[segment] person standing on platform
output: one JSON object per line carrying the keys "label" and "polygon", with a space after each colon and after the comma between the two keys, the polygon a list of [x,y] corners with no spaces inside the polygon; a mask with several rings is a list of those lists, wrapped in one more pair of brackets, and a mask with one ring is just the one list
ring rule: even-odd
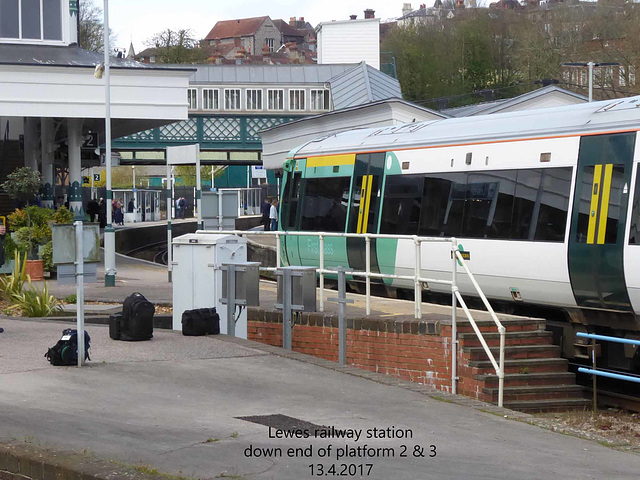
{"label": "person standing on platform", "polygon": [[184,219],[185,217],[186,201],[184,197],[180,197],[179,202],[180,219]]}
{"label": "person standing on platform", "polygon": [[269,216],[271,223],[270,227],[271,231],[275,231],[277,230],[278,208],[277,210],[278,201],[277,199],[273,199],[271,207]]}
{"label": "person standing on platform", "polygon": [[107,205],[104,199],[105,198],[100,198],[99,204],[99,218],[100,228],[104,228],[106,227],[107,215]]}
{"label": "person standing on platform", "polygon": [[261,207],[262,219],[262,224],[264,228],[264,231],[270,231],[270,212],[271,206],[270,199],[266,197]]}
{"label": "person standing on platform", "polygon": [[97,215],[98,217],[100,212],[100,211],[98,203],[95,198],[93,198],[88,202],[86,212],[89,216],[90,220],[90,222],[94,222]]}

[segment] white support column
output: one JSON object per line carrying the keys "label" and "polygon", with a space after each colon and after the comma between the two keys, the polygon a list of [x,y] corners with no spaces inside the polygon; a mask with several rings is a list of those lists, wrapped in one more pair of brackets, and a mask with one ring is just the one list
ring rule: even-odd
{"label": "white support column", "polygon": [[38,119],[27,117],[24,122],[24,162],[25,166],[30,168],[33,170],[38,170],[38,138],[37,129]]}
{"label": "white support column", "polygon": [[106,226],[104,232],[105,276],[105,286],[110,287],[115,286],[116,279],[115,230],[113,227],[112,210],[111,206],[113,198],[111,171],[112,164],[111,145],[112,136],[111,133],[111,105],[110,80],[109,31],[109,5],[108,0],[104,0],[103,7],[103,19],[104,65],[105,91],[105,152],[106,182],[106,199],[107,205]]}
{"label": "white support column", "polygon": [[41,118],[41,147],[42,169],[42,174],[43,194],[41,203],[43,207],[50,208],[54,208],[54,192],[55,188],[54,167],[54,123],[52,118]]}
{"label": "white support column", "polygon": [[81,149],[83,142],[82,129],[83,119],[67,119],[67,126],[68,151],[69,165],[69,190],[68,195],[69,205],[69,209],[74,213],[76,220],[84,220],[84,211],[82,203],[82,194]]}

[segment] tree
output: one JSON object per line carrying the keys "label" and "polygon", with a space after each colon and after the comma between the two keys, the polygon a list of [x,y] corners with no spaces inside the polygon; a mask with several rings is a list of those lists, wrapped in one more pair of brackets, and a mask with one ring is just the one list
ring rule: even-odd
{"label": "tree", "polygon": [[41,183],[41,179],[40,174],[37,170],[35,171],[28,167],[20,167],[7,176],[7,180],[0,185],[0,186],[10,197],[15,199],[19,203],[28,205],[35,197],[39,191]]}
{"label": "tree", "polygon": [[[81,48],[97,52],[104,52],[103,48],[104,40],[103,16],[101,8],[93,3],[93,0],[80,0],[79,5],[79,36],[78,41]],[[111,50],[113,50],[115,43],[115,35],[110,30],[109,41]]]}
{"label": "tree", "polygon": [[174,64],[203,62],[207,57],[206,53],[200,46],[199,42],[194,36],[193,32],[189,29],[183,29],[175,30],[167,29],[156,34],[145,42],[146,45],[156,49],[156,63],[170,63]]}

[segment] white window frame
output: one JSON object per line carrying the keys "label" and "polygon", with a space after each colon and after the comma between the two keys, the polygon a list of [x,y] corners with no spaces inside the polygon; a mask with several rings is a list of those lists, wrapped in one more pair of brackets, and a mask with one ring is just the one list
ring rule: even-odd
{"label": "white window frame", "polygon": [[[242,90],[239,88],[225,88],[224,91],[224,105],[223,103],[224,110],[237,111],[242,109]],[[230,103],[227,103],[227,96],[228,92],[232,92],[233,91],[239,92],[237,94],[237,99],[238,103],[237,108],[232,108]]]}
{"label": "white window frame", "polygon": [[618,83],[619,86],[624,87],[626,86],[626,70],[624,66],[620,64],[618,72],[619,76]]}
{"label": "white window frame", "polygon": [[198,89],[196,88],[188,88],[187,90],[187,94],[188,110],[197,110],[198,108]]}
{"label": "white window frame", "polygon": [[274,52],[274,48],[275,40],[274,38],[266,38],[265,40],[265,44],[268,46],[269,50],[269,52]]}
{"label": "white window frame", "polygon": [[0,44],[5,43],[14,43],[18,42],[24,44],[64,45],[69,44],[69,38],[68,34],[70,26],[69,25],[69,4],[68,0],[60,0],[60,11],[61,17],[60,19],[61,35],[61,40],[44,39],[44,0],[40,0],[40,39],[22,38],[22,0],[18,1],[18,38],[0,37]]}
{"label": "white window frame", "polygon": [[628,72],[628,85],[631,86],[635,86],[636,82],[635,71],[635,66],[633,65],[629,65]]}
{"label": "white window frame", "polygon": [[[309,106],[312,111],[326,111],[330,110],[329,91],[330,90],[322,88],[323,89],[310,89],[310,95]],[[316,108],[318,94],[321,94],[321,104],[320,108]],[[314,93],[316,98],[314,100]]]}
{"label": "white window frame", "polygon": [[[220,110],[220,100],[219,89],[215,88],[202,88],[202,110]],[[207,93],[211,93],[211,98],[207,100]],[[212,103],[209,107],[209,100]]]}
{"label": "white window frame", "polygon": [[[266,106],[268,111],[284,111],[286,106],[284,98],[285,98],[285,93],[284,89],[267,89],[267,99]],[[271,108],[269,104],[276,102],[271,102],[270,96],[272,95],[272,92],[278,92],[278,95],[273,99],[275,100],[278,96],[282,104],[282,108]]]}
{"label": "white window frame", "polygon": [[[254,111],[259,110],[263,110],[263,89],[245,89],[245,102],[246,110],[250,110]],[[259,104],[255,107],[253,107],[254,102],[255,103]]]}
{"label": "white window frame", "polygon": [[[288,105],[290,111],[306,111],[306,89],[289,89],[288,94],[288,101],[289,99]],[[295,106],[297,102],[298,106]],[[300,103],[302,105],[300,108]]]}

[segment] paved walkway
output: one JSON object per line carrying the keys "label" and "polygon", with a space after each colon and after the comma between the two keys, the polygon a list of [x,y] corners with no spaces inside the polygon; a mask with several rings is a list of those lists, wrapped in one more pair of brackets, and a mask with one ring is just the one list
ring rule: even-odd
{"label": "paved walkway", "polygon": [[[65,323],[0,318],[6,332],[0,335],[0,441],[23,440],[38,445],[71,451],[85,451],[101,459],[132,464],[144,464],[168,473],[200,478],[311,479],[323,472],[356,472],[348,478],[394,479],[585,479],[594,478],[636,479],[640,468],[640,456],[619,452],[592,442],[562,435],[504,417],[494,406],[474,407],[478,402],[460,398],[472,407],[451,403],[456,398],[385,376],[343,367],[299,354],[279,355],[280,349],[222,337],[185,337],[173,331],[156,331],[153,341],[140,343],[110,341],[107,326],[87,326],[92,338],[92,360],[86,368],[50,367],[41,355],[56,341]],[[295,419],[281,426],[296,424],[310,430],[311,438],[279,438],[285,434],[240,417],[282,415]],[[314,438],[314,425],[333,427],[362,436],[358,439]],[[374,428],[411,438],[365,438]],[[273,423],[284,417],[270,417]],[[319,456],[331,448],[327,457]]]}

